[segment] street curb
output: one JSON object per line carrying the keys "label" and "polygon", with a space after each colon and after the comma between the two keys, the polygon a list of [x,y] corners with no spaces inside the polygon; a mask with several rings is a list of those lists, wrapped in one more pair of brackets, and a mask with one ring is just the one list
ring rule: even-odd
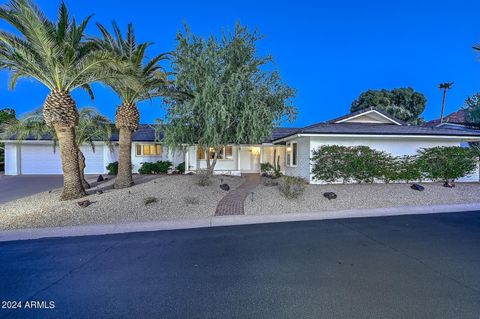
{"label": "street curb", "polygon": [[391,216],[421,214],[460,212],[467,212],[480,210],[480,203],[470,203],[468,204],[457,204],[422,206],[414,206],[394,207],[367,209],[356,209],[337,211],[330,211],[303,213],[252,215],[220,216],[214,216],[198,219],[144,222],[118,224],[67,226],[63,227],[41,228],[0,231],[0,242],[37,239],[44,238],[116,234],[136,232],[188,229],[242,225],[272,223],[350,218]]}

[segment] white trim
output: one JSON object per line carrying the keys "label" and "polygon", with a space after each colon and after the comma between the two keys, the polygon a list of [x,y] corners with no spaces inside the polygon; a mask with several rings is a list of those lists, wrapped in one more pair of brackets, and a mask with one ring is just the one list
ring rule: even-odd
{"label": "white trim", "polygon": [[480,136],[464,136],[434,135],[407,135],[385,134],[339,134],[317,133],[313,133],[309,134],[296,134],[279,139],[274,141],[274,143],[278,143],[300,137],[317,137],[315,136],[324,137],[344,137],[367,138],[390,138],[394,137],[399,138],[419,138],[426,139],[424,138],[458,140],[466,141],[464,140],[480,141]]}
{"label": "white trim", "polygon": [[[287,143],[286,142],[285,153],[285,166],[292,167],[297,167],[298,165],[298,156],[299,144],[297,140],[294,140]],[[296,163],[294,166],[293,161],[293,145],[291,144],[296,144]],[[290,157],[288,154],[288,145],[289,143],[291,148]],[[289,159],[289,164],[287,160],[287,159]]]}
{"label": "white trim", "polygon": [[402,125],[402,124],[383,114],[375,110],[368,110],[370,111],[363,112],[359,114],[357,114],[335,122],[333,123],[340,123],[345,122],[352,119],[362,116],[372,113],[375,113],[380,116],[397,125]]}

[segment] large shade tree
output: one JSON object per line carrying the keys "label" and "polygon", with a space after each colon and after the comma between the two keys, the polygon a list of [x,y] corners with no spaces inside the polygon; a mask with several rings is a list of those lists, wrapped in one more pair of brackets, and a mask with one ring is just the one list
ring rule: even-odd
{"label": "large shade tree", "polygon": [[382,89],[380,90],[368,90],[360,94],[358,98],[351,103],[351,112],[352,112],[373,107],[383,110],[399,119],[412,124],[420,124],[424,121],[420,116],[425,109],[426,103],[426,99],[423,94],[415,91],[409,87],[407,88],[398,88],[391,90]]}
{"label": "large shade tree", "polygon": [[207,165],[209,172],[213,172],[218,155],[227,144],[257,144],[271,136],[272,129],[286,118],[293,120],[296,115],[296,108],[291,104],[295,94],[294,90],[282,82],[278,71],[273,68],[271,56],[260,57],[257,52],[256,43],[261,37],[255,32],[251,32],[245,27],[237,23],[233,33],[224,32],[220,40],[212,36],[205,39],[191,34],[188,28],[177,34],[177,45],[173,55],[173,67],[175,75],[174,87],[179,94],[166,100],[168,105],[166,120],[164,144],[176,146],[197,144],[205,150],[210,149],[213,156],[207,156]]}
{"label": "large shade tree", "polygon": [[[100,141],[105,142],[108,147],[113,148],[111,141],[112,129],[112,124],[108,118],[101,114],[95,109],[90,107],[86,107],[79,110],[79,120],[76,129],[76,144],[78,148],[79,168],[81,179],[84,188],[90,188],[90,184],[86,181],[84,173],[85,166],[85,157],[80,148],[83,145],[89,146],[95,153],[95,142]],[[53,146],[55,152],[58,142],[58,138],[54,129],[46,124],[41,108],[24,115],[18,120],[14,119],[3,124],[0,128],[3,132],[2,135],[8,138],[14,137],[18,140],[24,140],[28,137],[37,139],[50,138],[54,141]]]}
{"label": "large shade tree", "polygon": [[75,102],[70,93],[77,88],[82,88],[92,95],[90,83],[113,76],[115,65],[110,55],[99,50],[92,50],[92,45],[84,40],[84,33],[90,17],[77,24],[75,18],[70,18],[66,5],[62,3],[59,8],[57,21],[53,22],[46,17],[35,4],[28,0],[11,0],[9,3],[0,7],[0,18],[10,24],[18,31],[19,35],[0,30],[0,67],[10,71],[10,88],[14,88],[19,78],[31,78],[45,85],[50,91],[43,105],[43,113],[46,124],[54,128],[59,143],[64,181],[64,185],[61,199],[75,199],[86,195],[81,179],[79,168],[78,150],[76,144],[75,127],[78,123],[79,117]]}
{"label": "large shade tree", "polygon": [[159,63],[167,58],[168,54],[159,54],[150,59],[146,58],[146,51],[152,43],[137,43],[132,23],[128,25],[125,37],[123,36],[121,31],[117,24],[113,21],[112,25],[114,33],[113,35],[109,32],[107,28],[100,24],[97,25],[103,37],[92,39],[97,48],[108,51],[129,65],[129,75],[137,81],[135,86],[128,81],[126,82],[121,79],[117,79],[113,78],[104,82],[112,88],[121,99],[121,103],[117,109],[115,119],[115,124],[119,131],[119,157],[118,174],[115,181],[115,188],[125,188],[133,185],[131,156],[132,134],[138,129],[140,121],[140,114],[137,107],[138,102],[163,95],[167,91],[168,83],[168,75]]}

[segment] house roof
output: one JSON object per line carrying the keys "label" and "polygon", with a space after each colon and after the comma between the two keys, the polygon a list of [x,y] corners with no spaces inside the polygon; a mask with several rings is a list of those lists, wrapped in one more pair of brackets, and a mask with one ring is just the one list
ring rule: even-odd
{"label": "house roof", "polygon": [[[451,113],[444,117],[444,122],[459,124],[466,124],[466,110],[464,109],[458,109],[460,110]],[[425,124],[428,126],[432,126],[440,124],[440,120],[439,118],[430,121]]]}
{"label": "house roof", "polygon": [[[139,129],[132,134],[132,140],[135,142],[152,142],[156,141],[156,135],[154,127],[155,127],[155,124],[140,124]],[[46,134],[39,139],[32,135],[27,137],[25,140],[52,140],[52,136],[50,134]],[[119,133],[115,130],[112,134],[111,141],[119,141]],[[163,137],[163,133],[159,132],[157,137],[161,140]],[[16,140],[15,134],[7,140]]]}
{"label": "house roof", "polygon": [[[287,137],[299,134],[329,134],[362,135],[398,135],[425,136],[471,136],[480,137],[480,130],[469,129],[461,127],[454,128],[445,126],[418,126],[408,124],[378,109],[372,108],[358,111],[324,122],[318,123],[301,128],[283,135],[282,137],[272,139],[272,143]],[[393,120],[391,124],[381,123],[355,122],[347,120],[373,111],[379,113],[388,118]]]}
{"label": "house roof", "polygon": [[[351,135],[400,135],[423,136],[471,136],[480,137],[480,130],[466,128],[458,125],[452,128],[452,125],[432,126],[423,126],[409,125],[382,111],[374,108],[371,108],[359,111],[325,122],[318,123],[301,128],[286,128],[284,127],[274,128],[270,139],[263,142],[268,143],[274,143],[291,136],[299,134],[317,134],[321,135],[328,134],[336,135],[340,134]],[[155,124],[141,124],[138,130],[132,134],[132,140],[135,142],[154,142],[163,139],[163,133],[159,132],[156,140]],[[382,123],[344,121],[373,111],[377,112],[383,116],[394,121]],[[119,141],[118,132],[113,132],[111,141]],[[40,140],[51,140],[52,136],[44,136]],[[25,140],[36,140],[35,136],[30,136]],[[15,140],[14,135],[9,140]]]}
{"label": "house roof", "polygon": [[370,107],[370,108],[358,110],[356,111],[327,121],[327,123],[336,123],[347,122],[347,121],[360,116],[361,115],[366,115],[369,113],[375,113],[381,116],[389,122],[392,123],[399,125],[402,125],[407,124],[406,123],[390,114],[380,109],[374,107]]}

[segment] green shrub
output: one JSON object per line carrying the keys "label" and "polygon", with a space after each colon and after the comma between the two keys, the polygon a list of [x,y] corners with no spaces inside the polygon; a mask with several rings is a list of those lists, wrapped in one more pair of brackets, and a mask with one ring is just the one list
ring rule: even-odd
{"label": "green shrub", "polygon": [[181,163],[176,166],[176,170],[183,174],[185,173],[185,162],[183,162]]}
{"label": "green shrub", "polygon": [[106,168],[108,171],[108,175],[117,175],[118,173],[118,161],[110,163],[106,166]]}
{"label": "green shrub", "polygon": [[207,170],[197,170],[196,177],[197,175],[197,184],[200,186],[207,186],[211,184],[212,183],[211,178],[211,172]]}
{"label": "green shrub", "polygon": [[392,180],[393,176],[394,166],[394,161],[393,157],[384,152],[372,149],[366,146],[360,146],[350,147],[334,145],[326,145],[317,149],[312,152],[312,173],[314,179],[329,182],[341,181],[344,183],[354,180],[358,183],[368,182],[372,183],[376,179]]}
{"label": "green shrub", "polygon": [[422,149],[419,152],[418,164],[425,177],[434,181],[454,182],[457,179],[473,172],[476,168],[478,155],[473,149],[455,146],[447,147],[437,147]]}
{"label": "green shrub", "polygon": [[282,176],[278,181],[278,188],[281,194],[285,197],[289,199],[293,199],[297,198],[302,195],[306,187],[307,183],[304,179],[300,177],[288,176]]}
{"label": "green shrub", "polygon": [[154,174],[167,173],[170,168],[172,167],[172,163],[169,161],[159,161],[154,163],[150,162],[144,162],[138,170],[139,174]]}
{"label": "green shrub", "polygon": [[263,176],[262,179],[262,184],[265,186],[269,187],[273,186],[277,186],[278,184],[278,179],[276,178],[272,178],[267,176]]}
{"label": "green shrub", "polygon": [[413,156],[405,155],[407,156],[400,157],[395,160],[397,161],[396,168],[396,176],[395,180],[409,183],[408,182],[421,180],[422,174],[418,159],[418,156]]}
{"label": "green shrub", "polygon": [[261,163],[260,165],[261,173],[266,174],[272,174],[270,173],[274,171],[274,168],[272,164],[268,162],[264,163]]}

